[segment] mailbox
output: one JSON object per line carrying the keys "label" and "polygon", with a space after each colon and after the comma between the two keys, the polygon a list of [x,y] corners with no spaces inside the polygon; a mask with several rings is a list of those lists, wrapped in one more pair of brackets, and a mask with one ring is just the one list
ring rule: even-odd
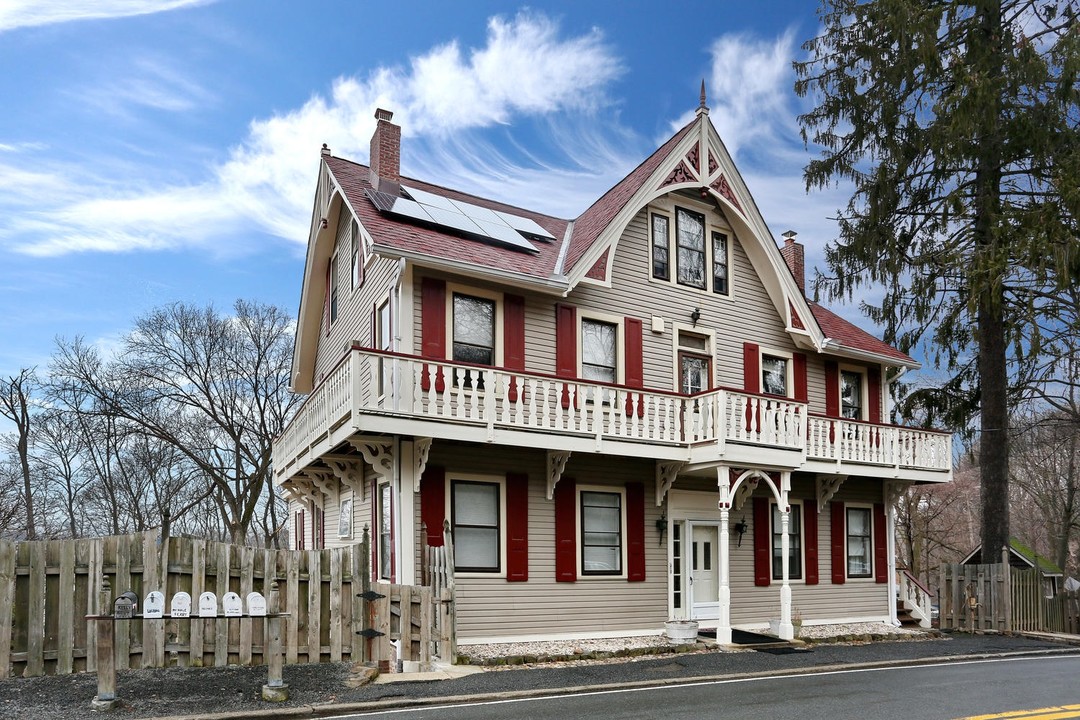
{"label": "mailbox", "polygon": [[163,618],[164,596],[161,592],[156,591],[152,591],[145,596],[143,611],[143,618]]}
{"label": "mailbox", "polygon": [[171,603],[171,616],[175,618],[190,617],[191,603],[191,597],[189,593],[181,591],[174,594]]}
{"label": "mailbox", "polygon": [[259,593],[253,592],[248,594],[247,599],[248,611],[249,615],[254,617],[259,616],[266,616],[267,612],[267,607],[265,598]]}
{"label": "mailbox", "polygon": [[216,594],[208,591],[201,594],[199,598],[199,604],[198,608],[200,617],[216,617],[218,614],[218,606]]}
{"label": "mailbox", "polygon": [[227,592],[222,599],[222,605],[225,617],[240,617],[242,614],[242,602],[240,596],[234,592]]}
{"label": "mailbox", "polygon": [[114,602],[113,611],[113,615],[115,619],[130,619],[134,617],[137,610],[138,602],[138,597],[133,592],[129,591],[119,596]]}

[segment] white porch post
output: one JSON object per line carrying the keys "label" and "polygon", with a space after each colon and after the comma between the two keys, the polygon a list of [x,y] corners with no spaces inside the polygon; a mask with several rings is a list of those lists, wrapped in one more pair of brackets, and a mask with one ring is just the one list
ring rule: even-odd
{"label": "white porch post", "polygon": [[783,640],[794,640],[794,631],[791,619],[792,613],[792,599],[789,579],[790,541],[789,534],[790,512],[789,498],[790,484],[790,472],[783,472],[781,479],[780,497],[782,548],[782,575],[781,598],[781,613],[779,631],[779,638]]}
{"label": "white porch post", "polygon": [[895,536],[895,505],[898,494],[888,483],[884,491],[886,523],[887,568],[889,623],[899,628],[900,624],[897,614],[896,559]]}
{"label": "white porch post", "polygon": [[[397,457],[397,482],[396,495],[399,500],[396,504],[399,518],[399,554],[400,572],[398,576],[403,584],[420,584],[422,580],[417,574],[415,549],[417,530],[415,526],[415,501],[414,488],[419,479],[415,477],[416,471],[416,464],[414,460],[414,442],[401,440]],[[378,542],[373,537],[372,542]]]}
{"label": "white porch post", "polygon": [[728,525],[731,500],[730,478],[729,467],[720,465],[717,469],[718,484],[720,497],[719,504],[720,513],[719,544],[719,576],[717,642],[723,645],[732,643],[732,632],[730,618],[730,592],[729,571],[730,563],[729,554],[730,546]]}

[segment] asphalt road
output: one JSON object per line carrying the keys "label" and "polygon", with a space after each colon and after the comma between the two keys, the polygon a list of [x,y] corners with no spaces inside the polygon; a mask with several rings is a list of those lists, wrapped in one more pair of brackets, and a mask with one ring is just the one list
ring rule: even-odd
{"label": "asphalt road", "polygon": [[[947,720],[1025,711],[1024,718],[1080,718],[1080,656],[1059,656],[958,661],[924,666],[820,672],[771,678],[741,678],[661,687],[602,691],[571,695],[553,694],[537,698],[408,709],[338,717],[395,720],[476,720],[512,718],[516,720],[569,720],[573,718],[638,719],[675,718],[682,720],[728,718],[778,720],[852,719],[899,720]],[[1049,709],[1072,705],[1072,710]]]}

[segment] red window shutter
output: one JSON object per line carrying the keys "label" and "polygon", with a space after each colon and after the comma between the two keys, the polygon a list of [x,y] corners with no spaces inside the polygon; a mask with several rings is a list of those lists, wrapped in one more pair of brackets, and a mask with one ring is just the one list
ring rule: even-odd
{"label": "red window shutter", "polygon": [[525,300],[522,296],[506,294],[503,299],[504,325],[504,344],[503,363],[506,368],[514,370],[525,370]]}
{"label": "red window shutter", "polygon": [[832,584],[844,584],[846,579],[846,568],[845,555],[846,537],[845,508],[842,502],[832,501],[831,506],[831,550]]}
{"label": "red window shutter", "polygon": [[446,497],[445,470],[440,467],[428,465],[421,478],[420,488],[421,500],[421,519],[427,529],[427,545],[440,548],[443,544],[443,527],[445,516]]}
{"label": "red window shutter", "polygon": [[427,277],[423,277],[422,282],[422,353],[423,357],[442,360],[446,359],[446,286],[443,280]]}
{"label": "red window shutter", "polygon": [[624,322],[625,342],[625,386],[636,388],[644,388],[643,365],[643,344],[642,321],[637,318],[626,317]]}
{"label": "red window shutter", "polygon": [[556,486],[554,492],[555,514],[555,573],[557,582],[576,582],[577,558],[576,535],[576,508],[577,502],[576,483],[572,478],[562,477]]}
{"label": "red window shutter", "polygon": [[326,335],[330,335],[331,325],[330,309],[331,307],[331,284],[332,280],[331,275],[331,262],[328,260],[325,276],[324,314],[324,331]]}
{"label": "red window shutter", "polygon": [[646,577],[645,537],[645,498],[644,485],[640,483],[628,483],[626,487],[627,553],[627,579],[631,582],[644,581]]}
{"label": "red window shutter", "polygon": [[305,514],[303,510],[298,510],[295,515],[295,549],[300,550],[305,550],[305,533],[306,529],[305,520]]}
{"label": "red window shutter", "polygon": [[888,579],[887,554],[886,521],[885,508],[883,504],[875,504],[873,508],[873,531],[875,579],[877,583],[886,583]]}
{"label": "red window shutter", "polygon": [[[390,540],[389,563],[390,561],[390,583],[396,583],[396,535],[393,520],[392,520],[395,515],[393,489],[391,483],[390,500],[390,508],[391,522],[389,530]],[[377,504],[373,496],[373,505]]]}
{"label": "red window shutter", "polygon": [[813,499],[803,500],[803,525],[805,537],[805,584],[810,585],[819,584],[818,522],[817,500]]}
{"label": "red window shutter", "polygon": [[759,345],[752,343],[744,343],[744,391],[751,393],[756,393],[760,392],[761,373],[760,366]]}
{"label": "red window shutter", "polygon": [[867,374],[869,422],[881,423],[881,405],[882,401],[881,384],[881,374],[879,368],[870,367]]}
{"label": "red window shutter", "polygon": [[769,586],[771,582],[771,529],[770,506],[767,498],[753,498],[754,564],[754,582],[756,586]]}
{"label": "red window shutter", "polygon": [[370,505],[371,517],[371,521],[370,526],[371,530],[370,543],[370,579],[374,581],[379,580],[379,575],[380,567],[378,553],[379,555],[379,526],[377,513],[378,497],[378,482],[372,481],[370,490],[372,501]]}
{"label": "red window shutter", "polygon": [[506,580],[510,582],[523,582],[528,580],[528,475],[519,473],[506,473],[506,520],[507,563]]}
{"label": "red window shutter", "polygon": [[840,417],[840,408],[839,369],[836,361],[825,361],[824,365],[825,379],[825,391],[826,395],[825,400],[826,414],[831,417]]}
{"label": "red window shutter", "polygon": [[801,353],[793,353],[793,360],[794,390],[794,399],[798,402],[808,402],[807,358],[805,354]]}
{"label": "red window shutter", "polygon": [[556,308],[556,376],[574,379],[577,375],[577,334],[576,307],[557,303]]}

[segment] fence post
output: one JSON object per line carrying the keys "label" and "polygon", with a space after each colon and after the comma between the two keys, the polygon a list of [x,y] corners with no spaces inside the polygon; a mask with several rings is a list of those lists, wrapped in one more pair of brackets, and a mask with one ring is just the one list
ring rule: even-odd
{"label": "fence post", "polygon": [[107,576],[103,575],[99,601],[99,612],[95,621],[97,641],[97,671],[98,681],[97,694],[90,703],[95,711],[109,711],[117,708],[114,644],[114,622],[111,616],[111,585]]}
{"label": "fence post", "polygon": [[283,702],[288,700],[289,692],[288,685],[283,682],[283,662],[281,642],[281,624],[282,618],[279,610],[280,602],[278,584],[276,578],[272,582],[270,591],[267,636],[266,640],[267,648],[268,678],[267,683],[262,688],[261,696],[263,700],[274,702]]}
{"label": "fence post", "polygon": [[1003,598],[1004,632],[1012,634],[1013,630],[1013,605],[1012,600],[1013,596],[1009,548],[1006,546],[1002,548],[1002,555],[1004,586]]}
{"label": "fence post", "polygon": [[446,586],[443,592],[445,596],[446,622],[444,631],[446,640],[448,659],[451,664],[456,664],[457,660],[455,584],[454,543],[449,520],[444,520],[443,529],[445,555],[446,559]]}

